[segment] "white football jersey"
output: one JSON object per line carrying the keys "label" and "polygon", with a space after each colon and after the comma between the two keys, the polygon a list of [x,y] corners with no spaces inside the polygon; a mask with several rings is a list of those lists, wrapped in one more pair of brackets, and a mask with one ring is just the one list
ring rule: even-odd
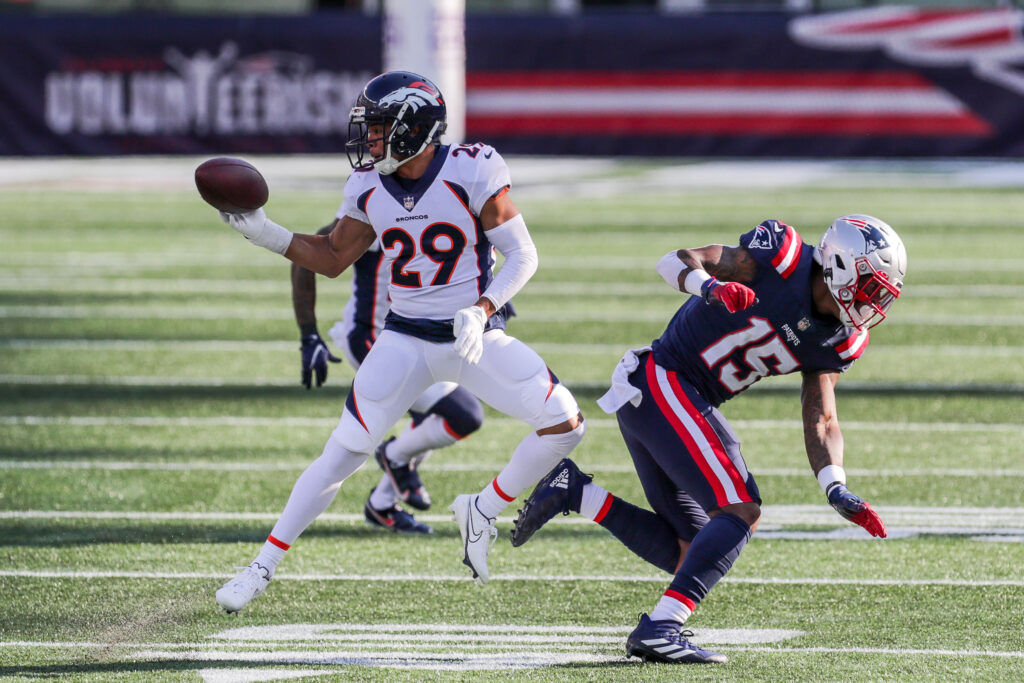
{"label": "white football jersey", "polygon": [[451,320],[457,310],[473,305],[493,279],[494,251],[480,224],[479,214],[486,201],[511,185],[505,160],[491,147],[477,142],[473,145],[441,146],[424,175],[406,190],[394,176],[381,176],[376,170],[354,171],[346,183],[344,200],[338,213],[370,224],[376,232],[385,256],[380,267],[390,273],[389,291],[392,311],[407,319]]}

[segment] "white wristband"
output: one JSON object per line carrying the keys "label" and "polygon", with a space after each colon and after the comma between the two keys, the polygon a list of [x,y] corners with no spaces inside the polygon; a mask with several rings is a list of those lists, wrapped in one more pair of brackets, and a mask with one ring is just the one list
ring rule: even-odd
{"label": "white wristband", "polygon": [[821,469],[817,475],[817,479],[823,491],[827,494],[831,485],[837,483],[846,485],[846,475],[843,467],[836,465],[828,465]]}
{"label": "white wristband", "polygon": [[694,269],[688,273],[684,280],[684,288],[688,293],[699,296],[703,293],[701,288],[703,284],[713,277],[703,269]]}
{"label": "white wristband", "polygon": [[258,238],[249,238],[252,242],[271,251],[280,255],[284,255],[291,243],[293,236],[292,232],[268,218],[265,221],[263,229]]}

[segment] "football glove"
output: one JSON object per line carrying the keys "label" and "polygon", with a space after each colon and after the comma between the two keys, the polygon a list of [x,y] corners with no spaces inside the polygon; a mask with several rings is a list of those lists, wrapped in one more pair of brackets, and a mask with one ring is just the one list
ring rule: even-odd
{"label": "football glove", "polygon": [[885,526],[882,520],[866,501],[851,493],[845,485],[837,483],[830,488],[827,495],[829,503],[842,517],[866,529],[872,536],[884,538],[887,534]]}
{"label": "football glove", "polygon": [[269,219],[262,208],[244,213],[235,213],[219,212],[222,220],[252,243],[265,248],[280,255],[284,255],[290,245],[293,235],[290,231]]}
{"label": "football glove", "polygon": [[454,318],[453,331],[455,338],[454,349],[459,356],[471,364],[479,363],[483,350],[483,332],[488,317],[485,310],[481,306],[474,305],[457,311]]}
{"label": "football glove", "polygon": [[315,374],[317,387],[322,386],[327,377],[328,371],[327,362],[338,363],[342,360],[333,355],[317,332],[301,337],[301,350],[302,372],[301,377],[302,383],[307,389],[311,388],[313,375]]}
{"label": "football glove", "polygon": [[717,302],[725,306],[729,313],[735,313],[748,308],[756,302],[756,296],[753,290],[742,283],[734,282],[721,282],[712,277],[703,283],[701,287],[701,294],[706,304]]}

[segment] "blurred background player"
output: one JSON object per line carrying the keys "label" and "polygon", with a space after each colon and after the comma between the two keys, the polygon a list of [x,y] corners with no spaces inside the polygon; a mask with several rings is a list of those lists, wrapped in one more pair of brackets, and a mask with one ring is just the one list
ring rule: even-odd
{"label": "blurred background player", "polygon": [[[432,449],[446,447],[476,431],[482,425],[484,414],[482,404],[470,393],[452,382],[441,382],[432,386],[414,402],[410,410],[411,422],[402,433],[383,442],[376,449],[375,458],[384,473],[364,505],[364,515],[368,524],[401,533],[431,533],[432,529],[401,507],[400,501],[419,510],[428,510],[431,504],[430,496],[419,475],[419,467],[430,456]],[[344,308],[343,319],[332,326],[329,333],[354,369],[358,368],[382,329],[389,306],[387,292],[391,269],[381,267],[384,257],[378,241],[353,264],[352,293]],[[317,388],[327,379],[328,362],[341,362],[331,352],[319,334],[315,312],[316,282],[314,272],[292,263],[291,276],[293,306],[301,337],[302,382],[309,390],[315,381]],[[317,232],[321,235],[330,234],[333,223]]]}
{"label": "blurred background player", "polygon": [[662,336],[649,347],[626,352],[612,376],[612,387],[598,402],[606,412],[615,414],[653,513],[634,506],[600,488],[567,457],[537,485],[516,520],[511,542],[518,547],[557,513],[578,512],[601,524],[641,558],[676,576],[650,615],[644,614],[626,642],[627,654],[663,662],[724,663],[725,657],[692,644],[682,626],[697,605],[732,566],[758,524],[761,500],[754,478],[747,470],[737,437],[717,406],[766,376],[801,372],[805,447],[811,467],[835,511],[875,536],[886,537],[885,525],[868,504],[848,490],[842,465],[844,445],[836,414],[835,383],[868,346],[869,328],[881,322],[903,286],[908,257],[901,239],[888,224],[868,215],[847,215],[834,221],[816,248],[804,243],[794,228],[770,219],[740,237],[739,246],[716,245],[670,252],[659,261],[657,271],[674,288],[694,295],[677,311]]}
{"label": "blurred background player", "polygon": [[[485,144],[441,146],[439,140],[447,122],[443,95],[431,81],[410,72],[388,72],[369,81],[351,112],[350,159],[355,170],[348,179],[340,216],[329,235],[297,235],[269,220],[262,209],[243,214],[222,214],[222,218],[250,241],[313,271],[335,277],[352,265],[379,239],[391,277],[389,291],[391,307],[382,330],[358,369],[341,418],[320,456],[299,477],[283,512],[256,559],[216,592],[217,602],[228,612],[237,612],[264,590],[290,545],[333,500],[342,482],[365,462],[394,423],[431,386],[440,381],[457,382],[493,408],[526,422],[531,428],[500,473],[477,494],[460,494],[451,505],[463,540],[463,560],[481,585],[489,579],[487,560],[497,515],[580,442],[586,427],[575,399],[530,347],[504,333],[506,304],[537,270],[537,252],[523,218],[507,194],[511,183],[504,159]],[[493,276],[494,248],[506,257],[500,272]]]}

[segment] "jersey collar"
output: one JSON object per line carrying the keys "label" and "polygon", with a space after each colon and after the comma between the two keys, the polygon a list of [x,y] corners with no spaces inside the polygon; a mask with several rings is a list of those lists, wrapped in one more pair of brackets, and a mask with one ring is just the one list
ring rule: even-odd
{"label": "jersey collar", "polygon": [[388,192],[407,212],[411,212],[415,206],[432,184],[448,157],[449,146],[445,145],[438,148],[433,159],[422,176],[416,181],[411,190],[404,189],[398,181],[390,175],[380,175],[382,185]]}

